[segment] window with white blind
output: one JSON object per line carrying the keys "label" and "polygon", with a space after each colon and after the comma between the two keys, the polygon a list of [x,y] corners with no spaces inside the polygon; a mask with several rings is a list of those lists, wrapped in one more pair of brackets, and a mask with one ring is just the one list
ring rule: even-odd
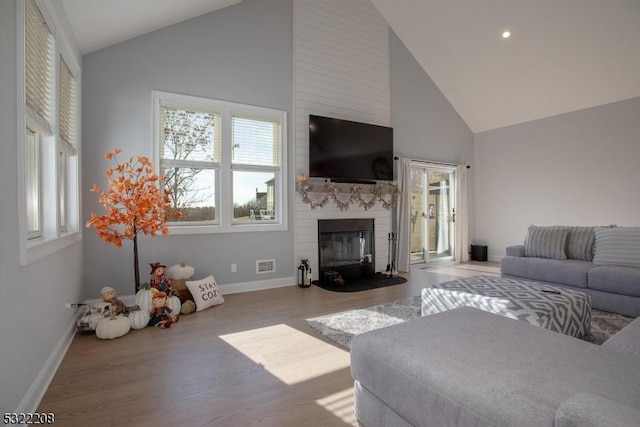
{"label": "window with white blind", "polygon": [[70,154],[75,154],[75,149],[77,125],[77,84],[75,78],[63,56],[60,56],[59,65],[60,65],[59,74],[59,115],[58,113],[59,133],[61,143],[65,144]]}
{"label": "window with white blind", "polygon": [[24,265],[53,253],[80,239],[79,227],[78,142],[78,120],[79,102],[78,77],[80,73],[79,60],[64,50],[65,41],[49,2],[35,0],[18,0],[19,15],[25,18],[18,21],[18,75],[20,79],[18,94],[18,109],[25,112],[19,119],[18,146],[18,164],[23,173],[19,174],[18,184],[19,196],[20,262]]}
{"label": "window with white blind", "polygon": [[183,217],[170,224],[173,233],[189,233],[261,230],[280,230],[286,228],[286,192],[284,188],[286,139],[286,112],[275,110],[196,97],[154,91],[156,164],[166,180],[174,208],[181,211]]}
{"label": "window with white blind", "polygon": [[24,65],[25,95],[25,106],[27,113],[27,124],[41,135],[52,136],[52,123],[54,99],[55,51],[54,38],[50,28],[34,0],[25,0],[25,27],[24,40],[25,52]]}

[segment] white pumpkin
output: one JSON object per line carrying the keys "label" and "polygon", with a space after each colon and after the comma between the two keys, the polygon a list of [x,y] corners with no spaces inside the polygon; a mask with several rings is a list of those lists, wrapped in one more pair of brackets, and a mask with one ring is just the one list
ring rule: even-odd
{"label": "white pumpkin", "polygon": [[148,324],[150,318],[149,313],[141,309],[139,309],[129,313],[129,319],[131,328],[136,330],[145,328]]}
{"label": "white pumpkin", "polygon": [[151,311],[152,307],[152,296],[151,291],[148,286],[146,288],[142,288],[136,293],[135,304],[139,306],[141,310],[145,311],[148,315]]}
{"label": "white pumpkin", "polygon": [[104,315],[100,312],[91,312],[86,315],[86,320],[90,329],[95,330],[97,326],[101,321],[105,319]]}
{"label": "white pumpkin", "polygon": [[192,266],[188,265],[184,262],[172,266],[167,269],[166,274],[169,279],[174,280],[186,279],[190,279],[195,275],[195,270]]}
{"label": "white pumpkin", "polygon": [[167,307],[168,305],[171,309],[171,316],[174,317],[179,315],[181,311],[181,303],[180,299],[176,296],[170,296],[167,301]]}
{"label": "white pumpkin", "polygon": [[123,316],[116,316],[114,319],[107,318],[99,322],[96,328],[96,336],[101,339],[112,339],[120,337],[128,333],[130,329],[130,323],[128,318]]}

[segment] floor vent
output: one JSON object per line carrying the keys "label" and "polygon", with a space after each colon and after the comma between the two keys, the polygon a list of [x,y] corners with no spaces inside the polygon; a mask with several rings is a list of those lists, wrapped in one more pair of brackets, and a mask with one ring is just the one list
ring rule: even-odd
{"label": "floor vent", "polygon": [[260,260],[256,261],[256,274],[262,274],[266,273],[275,272],[275,259],[270,259],[272,260]]}

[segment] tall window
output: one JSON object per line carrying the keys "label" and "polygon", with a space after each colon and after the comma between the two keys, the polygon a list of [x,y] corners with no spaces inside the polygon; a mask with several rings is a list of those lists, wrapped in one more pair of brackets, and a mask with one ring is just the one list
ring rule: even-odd
{"label": "tall window", "polygon": [[26,222],[28,239],[37,239],[41,237],[43,232],[42,217],[42,146],[43,140],[53,136],[52,127],[54,88],[55,55],[53,35],[43,16],[37,6],[34,0],[27,0],[25,4],[25,53],[24,70],[26,125],[24,146],[25,162]]}
{"label": "tall window", "polygon": [[68,192],[68,188],[70,184],[68,170],[70,166],[70,159],[76,155],[77,121],[77,82],[65,60],[64,57],[60,56],[59,65],[59,81],[58,90],[59,96],[58,123],[57,158],[57,177],[58,231],[63,232],[67,231],[69,206],[70,202]]}
{"label": "tall window", "polygon": [[19,110],[26,111],[21,119],[22,127],[18,140],[19,170],[23,171],[19,179],[20,211],[20,258],[22,265],[43,257],[79,239],[79,208],[77,158],[78,130],[78,84],[79,66],[72,67],[65,57],[56,38],[56,22],[47,3],[34,0],[19,0],[18,5],[25,18],[18,27],[18,37],[23,43],[19,44],[18,74],[23,81],[18,98]]}
{"label": "tall window", "polygon": [[252,229],[282,229],[286,226],[284,181],[285,167],[283,160],[286,143],[283,131],[286,126],[286,112],[189,96],[158,92],[154,92],[158,162],[160,170],[166,177],[174,207],[182,212],[182,218],[172,225],[172,232],[246,231]]}

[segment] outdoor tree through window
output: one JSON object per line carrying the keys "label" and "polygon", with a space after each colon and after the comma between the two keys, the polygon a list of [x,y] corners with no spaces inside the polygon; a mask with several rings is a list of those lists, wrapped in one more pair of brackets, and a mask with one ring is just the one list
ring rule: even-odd
{"label": "outdoor tree through window", "polygon": [[216,191],[216,176],[220,166],[220,115],[209,112],[187,110],[162,106],[161,111],[162,140],[161,147],[161,164],[162,172],[166,178],[166,185],[171,191],[172,205],[182,213],[181,221],[215,221]]}
{"label": "outdoor tree through window", "polygon": [[182,213],[179,223],[173,225],[215,226],[218,231],[240,230],[235,226],[257,225],[282,227],[284,223],[282,208],[285,195],[283,189],[285,138],[283,131],[286,127],[286,112],[183,95],[155,92],[159,163],[160,171],[166,178],[166,185],[171,190],[172,205]]}

